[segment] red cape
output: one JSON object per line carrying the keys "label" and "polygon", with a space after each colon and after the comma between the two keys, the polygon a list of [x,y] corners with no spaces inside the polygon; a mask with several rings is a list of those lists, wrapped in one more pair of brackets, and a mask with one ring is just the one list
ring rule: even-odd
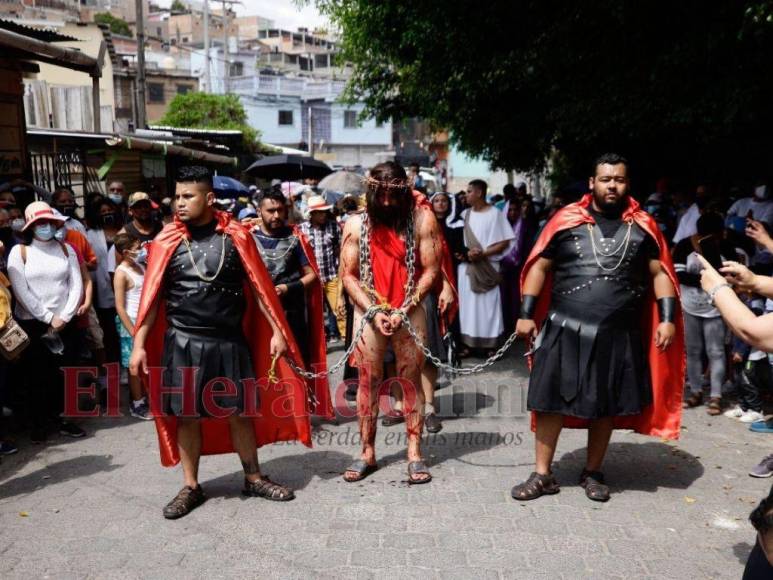
{"label": "red cape", "polygon": [[[322,372],[327,370],[327,356],[324,326],[323,291],[318,265],[314,255],[314,251],[307,238],[298,226],[293,226],[293,232],[298,238],[309,264],[316,274],[316,279],[306,291],[308,319],[310,327],[309,345],[310,361],[310,369],[314,372]],[[313,413],[331,419],[335,417],[331,400],[328,378],[322,378],[307,381],[308,387],[315,395],[317,401]]]}
{"label": "red cape", "polygon": [[[311,447],[311,435],[305,382],[297,377],[283,357],[278,361],[276,371],[279,381],[271,386],[266,380],[271,360],[268,340],[272,333],[270,323],[251,296],[250,286],[255,289],[264,306],[281,330],[288,344],[289,354],[298,365],[302,366],[301,356],[288,325],[270,277],[258,253],[253,236],[247,229],[223,212],[216,212],[217,231],[228,234],[240,257],[247,276],[244,290],[247,297],[247,308],[243,322],[243,331],[249,347],[259,388],[260,416],[253,419],[257,446],[279,441],[298,440]],[[147,266],[135,329],[141,326],[162,288],[163,280],[169,260],[182,239],[189,236],[186,226],[176,219],[163,229],[150,245]],[[234,452],[227,419],[203,418],[201,422],[202,438],[202,456]],[[181,461],[177,441],[177,419],[173,416],[156,416],[155,421],[158,435],[162,466],[173,466]],[[161,367],[164,334],[167,326],[163,299],[161,298],[155,322],[150,331],[145,345],[149,367]],[[160,385],[149,384],[151,401],[160,401]]]}
{"label": "red cape", "polygon": [[[653,218],[641,209],[639,203],[629,195],[629,205],[622,215],[623,220],[631,219],[647,234],[655,240],[659,249],[659,258],[675,289],[677,297],[676,334],[674,341],[664,353],[654,345],[654,337],[659,321],[657,305],[652,288],[647,297],[647,306],[643,309],[642,322],[648,355],[653,393],[653,403],[639,415],[616,417],[614,424],[615,428],[630,429],[643,434],[656,436],[667,439],[678,439],[680,431],[685,363],[684,328],[679,293],[680,288],[666,241]],[[530,268],[540,256],[556,233],[587,223],[595,223],[586,208],[591,204],[591,195],[587,194],[579,202],[571,204],[562,209],[546,224],[524,266],[521,276],[521,292],[523,296],[523,285]],[[553,274],[549,274],[539,298],[534,318],[540,328],[550,306]],[[563,426],[575,428],[587,428],[590,421],[565,416]],[[535,417],[532,412],[532,430],[534,426]]]}

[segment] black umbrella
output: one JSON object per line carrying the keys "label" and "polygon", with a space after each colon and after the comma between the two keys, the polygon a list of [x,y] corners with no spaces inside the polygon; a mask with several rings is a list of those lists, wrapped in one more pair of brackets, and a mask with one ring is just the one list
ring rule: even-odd
{"label": "black umbrella", "polygon": [[280,179],[284,181],[297,180],[308,178],[315,179],[320,179],[333,172],[326,164],[313,158],[292,154],[279,154],[265,157],[255,162],[245,172],[252,176],[267,179]]}

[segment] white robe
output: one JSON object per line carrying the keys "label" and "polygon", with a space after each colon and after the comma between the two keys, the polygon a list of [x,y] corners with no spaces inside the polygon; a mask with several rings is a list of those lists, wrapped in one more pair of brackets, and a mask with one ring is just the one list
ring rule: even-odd
{"label": "white robe", "polygon": [[[504,329],[500,288],[496,287],[485,293],[476,293],[472,291],[466,263],[461,263],[458,270],[459,312],[462,341],[466,346],[489,349],[497,347]],[[514,239],[514,232],[504,213],[491,206],[481,212],[466,210],[471,212],[469,220],[470,227],[484,250],[495,243]],[[507,249],[501,253],[487,258],[497,271],[501,268],[499,263]],[[465,238],[465,244],[469,246],[469,242]]]}

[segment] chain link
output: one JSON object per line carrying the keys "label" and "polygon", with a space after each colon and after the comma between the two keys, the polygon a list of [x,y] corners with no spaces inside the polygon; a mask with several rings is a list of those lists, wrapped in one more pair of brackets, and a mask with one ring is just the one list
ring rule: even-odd
{"label": "chain link", "polygon": [[[325,371],[315,373],[300,368],[288,357],[286,357],[290,366],[297,374],[306,379],[326,378],[341,369],[354,351],[364,332],[365,327],[378,312],[384,312],[388,315],[398,314],[416,345],[433,365],[451,374],[465,376],[480,372],[492,365],[503,356],[516,340],[516,333],[511,334],[502,346],[490,357],[483,362],[469,367],[457,367],[443,362],[432,354],[431,350],[425,345],[411,323],[405,310],[413,301],[415,269],[415,242],[413,214],[408,221],[405,234],[407,279],[405,286],[405,297],[401,308],[390,308],[385,304],[371,306],[364,314],[349,346],[339,360]],[[374,288],[370,256],[370,227],[367,213],[363,213],[361,217],[359,253],[360,284],[374,303],[379,300]]]}

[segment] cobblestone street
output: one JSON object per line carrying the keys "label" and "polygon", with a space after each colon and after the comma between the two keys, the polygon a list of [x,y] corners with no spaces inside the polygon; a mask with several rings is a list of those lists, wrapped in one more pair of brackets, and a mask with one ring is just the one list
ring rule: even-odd
{"label": "cobblestone street", "polygon": [[285,504],[241,497],[242,473],[236,456],[204,457],[200,477],[210,501],[178,522],[163,520],[160,508],[182,487],[180,470],[160,467],[154,425],[129,418],[88,422],[89,438],[82,440],[53,439],[44,447],[19,438],[20,454],[3,459],[0,471],[0,575],[5,578],[311,578],[605,578],[739,578],[755,535],[746,517],[769,488],[770,480],[755,480],[746,474],[770,449],[770,438],[725,417],[710,418],[702,408],[685,413],[681,441],[667,442],[623,432],[615,433],[604,468],[614,496],[608,504],[591,503],[576,482],[584,460],[584,432],[566,431],[560,443],[556,470],[562,492],[527,504],[510,499],[510,486],[528,476],[532,468],[533,440],[522,404],[526,381],[522,357],[516,354],[475,380],[460,379],[438,392],[438,404],[447,418],[443,432],[427,439],[426,452],[434,479],[428,486],[407,486],[403,425],[378,429],[380,470],[357,485],[343,482],[340,475],[358,451],[354,418],[316,426],[314,450],[297,445],[274,445],[259,452],[264,473],[297,489],[297,500]]}

